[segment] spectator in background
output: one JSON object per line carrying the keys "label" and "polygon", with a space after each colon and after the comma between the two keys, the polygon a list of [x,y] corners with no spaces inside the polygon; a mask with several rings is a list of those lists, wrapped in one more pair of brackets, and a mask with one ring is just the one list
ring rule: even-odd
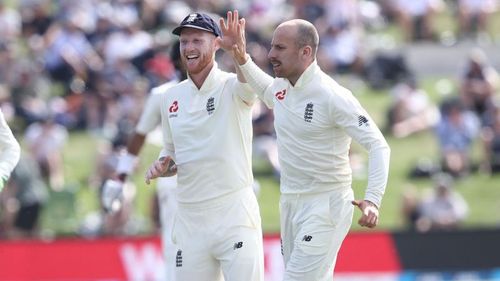
{"label": "spectator in background", "polygon": [[488,115],[490,115],[489,125],[483,127],[482,133],[481,135],[483,143],[484,155],[484,160],[482,170],[488,173],[500,173],[500,103],[498,99]]}
{"label": "spectator in background", "polygon": [[326,72],[341,73],[350,72],[360,74],[363,72],[364,64],[362,52],[363,25],[361,21],[359,4],[357,0],[333,0],[324,2],[325,10],[325,14],[319,28],[325,29],[319,31],[322,35],[318,54],[320,66],[324,68]]}
{"label": "spectator in background", "polygon": [[39,168],[35,160],[27,153],[23,153],[17,166],[12,173],[11,179],[8,183],[4,192],[0,196],[0,207],[2,215],[1,227],[6,237],[17,238],[34,238],[38,233],[38,224],[40,216],[44,206],[48,199],[48,192],[47,187],[41,177]]}
{"label": "spectator in background", "polygon": [[459,177],[467,175],[471,171],[472,163],[470,153],[471,147],[478,134],[480,126],[477,117],[471,112],[466,109],[458,99],[452,99],[444,102],[441,109],[441,118],[436,127],[435,131],[440,150],[440,156],[441,166],[443,171],[451,174],[452,176]]}
{"label": "spectator in background", "polygon": [[420,40],[433,40],[436,34],[435,33],[434,20],[436,13],[443,9],[444,3],[442,0],[414,0],[410,1],[402,0],[393,0],[398,23],[402,29],[403,35],[408,42]]}
{"label": "spectator in background", "polygon": [[421,208],[420,210],[421,201],[417,189],[412,185],[405,187],[402,193],[401,202],[401,211],[405,225],[407,226],[410,231],[414,231],[418,230],[418,222],[421,216]]}
{"label": "spectator in background", "polygon": [[96,71],[102,68],[103,62],[101,58],[97,53],[94,48],[89,42],[83,31],[78,26],[71,14],[68,14],[60,21],[53,24],[44,35],[45,45],[45,55],[44,53],[45,68],[49,73],[53,81],[61,83],[64,87],[64,94],[68,94],[71,83],[75,77],[86,79],[89,75],[91,71]]}
{"label": "spectator in background", "polygon": [[421,215],[417,223],[417,227],[419,231],[423,232],[431,230],[451,230],[455,229],[463,223],[468,213],[468,204],[458,192],[454,190],[454,185],[453,178],[447,174],[437,174],[434,179],[434,187],[430,194],[423,197],[420,207]]}
{"label": "spectator in background", "polygon": [[433,127],[439,119],[439,111],[435,105],[430,100],[426,91],[418,86],[415,78],[412,77],[396,85],[392,90],[392,104],[388,112],[388,129],[397,138],[406,137],[410,135]]}
{"label": "spectator in background", "polygon": [[21,16],[17,10],[6,6],[5,0],[0,0],[0,39],[7,42],[14,42],[21,33]]}
{"label": "spectator in background", "polygon": [[56,191],[62,190],[64,183],[63,150],[68,138],[68,132],[65,127],[54,122],[54,116],[48,112],[43,119],[28,126],[25,132],[24,138],[28,151],[34,156],[35,160],[38,164],[41,171],[42,177],[51,188]]}
{"label": "spectator in background", "polygon": [[460,83],[460,94],[462,101],[466,107],[477,115],[484,126],[485,114],[492,105],[493,97],[500,84],[500,79],[496,70],[488,64],[486,55],[480,48],[475,48],[469,54],[467,64]]}
{"label": "spectator in background", "polygon": [[478,35],[480,36],[488,34],[488,23],[491,16],[497,9],[497,5],[496,0],[457,0],[458,10],[458,14],[459,32],[461,37],[468,37],[472,35]]}

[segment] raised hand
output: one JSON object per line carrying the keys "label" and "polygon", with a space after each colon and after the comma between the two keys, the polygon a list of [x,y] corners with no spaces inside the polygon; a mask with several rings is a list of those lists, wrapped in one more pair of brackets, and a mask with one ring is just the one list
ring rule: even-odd
{"label": "raised hand", "polygon": [[234,12],[228,11],[227,14],[227,22],[222,18],[220,18],[220,25],[222,34],[222,38],[218,38],[219,44],[221,48],[228,52],[232,54],[233,58],[237,60],[239,64],[244,64],[246,61],[246,49],[245,26],[245,18],[239,18],[238,10],[234,10]]}

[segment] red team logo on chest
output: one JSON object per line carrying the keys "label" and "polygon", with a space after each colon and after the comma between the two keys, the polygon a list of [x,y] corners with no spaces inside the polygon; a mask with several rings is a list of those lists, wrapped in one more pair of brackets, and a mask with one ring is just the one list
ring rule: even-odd
{"label": "red team logo on chest", "polygon": [[285,97],[286,93],[286,89],[283,89],[283,90],[276,93],[275,92],[275,97],[279,100],[283,100]]}
{"label": "red team logo on chest", "polygon": [[177,112],[179,107],[178,106],[178,101],[174,101],[170,107],[169,106],[169,111],[170,113],[174,113]]}

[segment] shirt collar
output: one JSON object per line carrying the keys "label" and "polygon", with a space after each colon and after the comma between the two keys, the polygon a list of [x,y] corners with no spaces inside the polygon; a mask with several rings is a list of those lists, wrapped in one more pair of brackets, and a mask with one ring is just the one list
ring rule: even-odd
{"label": "shirt collar", "polygon": [[[213,88],[217,86],[220,81],[219,79],[221,71],[218,67],[218,63],[214,61],[212,68],[209,73],[202,85],[200,89],[197,92],[201,94],[205,93],[212,90]],[[188,75],[187,79],[189,80],[193,87],[197,89],[196,85],[194,83],[191,79],[191,78],[188,73]]]}
{"label": "shirt collar", "polygon": [[315,77],[317,76],[316,73],[321,70],[320,69],[318,65],[316,60],[314,60],[305,70],[299,78],[293,87],[296,88],[303,87]]}

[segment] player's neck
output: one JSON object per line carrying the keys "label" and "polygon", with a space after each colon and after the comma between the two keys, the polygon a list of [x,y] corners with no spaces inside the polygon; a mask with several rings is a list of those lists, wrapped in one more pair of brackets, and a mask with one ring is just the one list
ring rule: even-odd
{"label": "player's neck", "polygon": [[201,89],[202,86],[208,76],[214,65],[214,64],[213,60],[212,62],[208,64],[199,72],[195,74],[189,73],[189,76],[190,78],[198,89]]}

